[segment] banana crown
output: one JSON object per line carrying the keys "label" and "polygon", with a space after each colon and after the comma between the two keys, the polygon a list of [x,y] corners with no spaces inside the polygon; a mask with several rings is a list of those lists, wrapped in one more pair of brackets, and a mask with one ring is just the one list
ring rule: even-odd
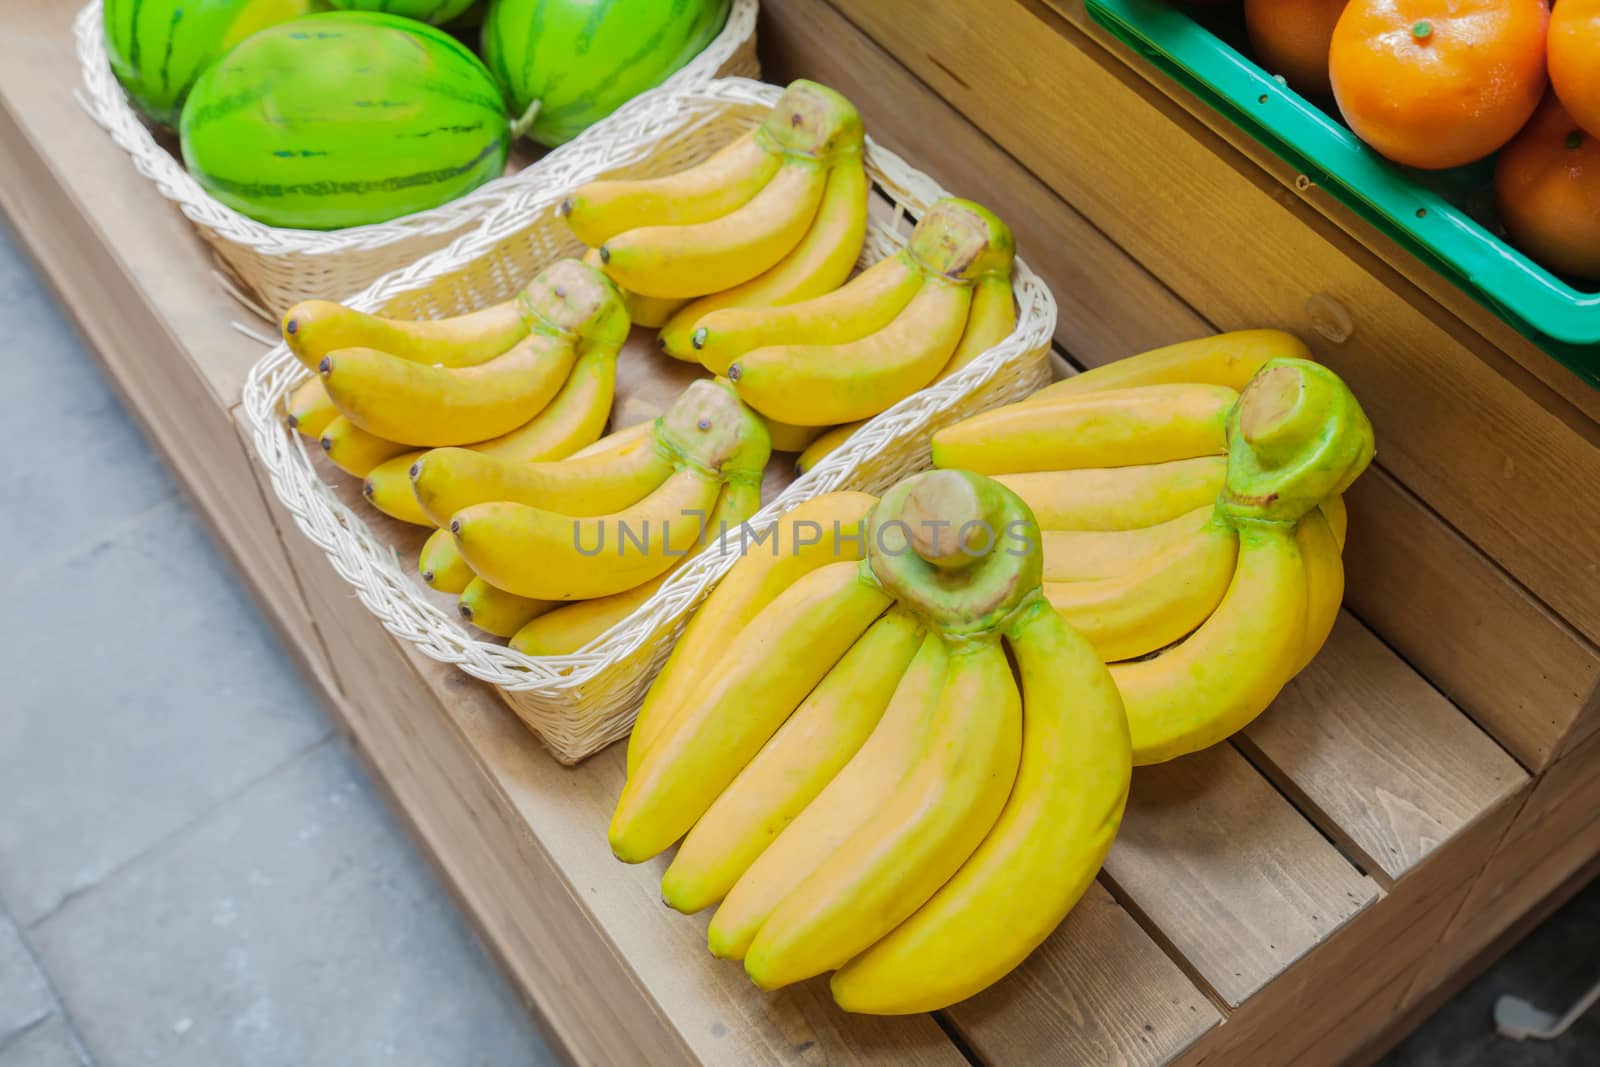
{"label": "banana crown", "polygon": [[948,197],[935,202],[913,229],[907,247],[916,262],[926,271],[960,281],[974,281],[986,275],[1009,276],[1015,256],[1015,239],[1008,226],[989,210],[971,201]]}
{"label": "banana crown", "polygon": [[827,162],[840,155],[861,151],[864,139],[862,120],[854,105],[838,92],[812,81],[801,79],[789,84],[757,131],[756,138],[764,149],[788,155],[802,155]]}
{"label": "banana crown", "polygon": [[1036,520],[1021,498],[992,479],[963,470],[934,470],[906,479],[885,493],[869,516],[866,567],[884,589],[947,636],[979,636],[997,631],[1018,609],[1042,596],[1042,543]]}
{"label": "banana crown", "polygon": [[1218,506],[1230,520],[1249,522],[1295,522],[1327,498],[1342,493],[1363,472],[1375,454],[1373,427],[1350,389],[1334,372],[1315,362],[1294,358],[1278,358],[1267,361],[1246,386],[1227,419],[1229,450],[1227,480]]}
{"label": "banana crown", "polygon": [[519,293],[517,306],[531,331],[568,335],[596,344],[620,347],[626,339],[631,325],[618,290],[605,274],[579,260],[570,258],[557,261],[544,269]]}
{"label": "banana crown", "polygon": [[657,421],[655,432],[656,444],[667,451],[675,461],[695,467],[724,480],[759,479],[771,454],[770,438],[763,420],[740,401],[731,386],[719,379],[694,381]]}

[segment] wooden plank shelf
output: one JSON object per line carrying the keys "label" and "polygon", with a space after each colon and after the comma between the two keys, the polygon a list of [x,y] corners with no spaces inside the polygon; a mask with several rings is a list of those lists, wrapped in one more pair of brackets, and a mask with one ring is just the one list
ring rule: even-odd
{"label": "wooden plank shelf", "polygon": [[[767,996],[704,950],[705,920],[671,914],[656,899],[661,861],[628,868],[610,858],[603,834],[624,770],[617,746],[575,768],[561,768],[486,687],[420,655],[382,630],[277,503],[251,453],[238,402],[246,370],[263,350],[230,325],[244,314],[216,285],[204,246],[75,105],[69,5],[18,0],[0,14],[0,206],[348,736],[555,1045],[574,1062],[1241,1064],[1333,1063],[1367,1058],[1594,860],[1599,664],[1589,612],[1555,587],[1551,554],[1575,544],[1582,479],[1600,462],[1571,405],[1557,413],[1554,386],[1510,377],[1413,288],[1388,288],[1393,268],[1367,275],[1405,324],[1426,321],[1442,347],[1408,370],[1375,357],[1383,332],[1327,354],[1376,410],[1386,464],[1353,493],[1349,609],[1324,652],[1259,721],[1230,744],[1138,775],[1125,827],[1098,885],[1023,968],[988,991],[939,1015],[876,1019],[839,1013],[821,981]],[[1126,144],[1088,169],[1043,144],[1071,145],[1072,130],[1038,126],[1025,144],[1026,108],[999,122],[978,90],[1010,87],[1030,49],[1060,47],[1061,76],[1137,137],[1213,138],[1193,116],[1116,76],[1091,39],[1030,3],[986,26],[967,26],[956,0],[894,23],[891,3],[768,0],[761,32],[773,76],[811,75],[853,96],[874,134],[954,188],[980,196],[1014,223],[1025,254],[1054,286],[1064,312],[1057,338],[1071,363],[1084,367],[1246,319],[1303,326],[1266,297],[1302,277],[1295,255],[1256,256],[1248,286],[1200,253],[1216,234],[1178,214],[1140,229],[1097,188],[1148,197],[1172,176]],[[1543,539],[1513,537],[1499,483],[1482,481],[1493,452],[1541,486],[1558,458],[1576,472]],[[1240,151],[1167,145],[1248,207],[1262,191]],[[997,70],[971,68],[1003,32],[1031,34]],[[1472,425],[1492,408],[1524,428],[1491,446]],[[967,57],[946,54],[944,32],[972,32]],[[1269,244],[1294,228],[1282,221],[1250,238]]]}

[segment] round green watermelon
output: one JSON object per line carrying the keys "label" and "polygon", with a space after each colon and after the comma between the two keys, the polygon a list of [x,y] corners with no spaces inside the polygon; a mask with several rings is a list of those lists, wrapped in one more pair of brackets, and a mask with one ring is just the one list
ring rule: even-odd
{"label": "round green watermelon", "polygon": [[700,53],[721,29],[727,18],[730,0],[492,0],[482,29],[484,57],[507,99],[512,115],[520,116],[515,129],[550,147],[566,142],[643,91],[654,88]]}
{"label": "round green watermelon", "polygon": [[243,39],[263,28],[307,13],[317,0],[104,0],[103,24],[110,67],[136,108],[153,121],[167,126],[176,126],[184,101],[196,80],[209,65]]}
{"label": "round green watermelon", "polygon": [[239,45],[200,78],[184,107],[180,127],[184,160],[191,174],[213,196],[241,213],[276,227],[324,230],[376,223],[442,205],[503,173],[511,139],[503,100],[487,70],[472,52],[448,34],[416,21],[379,12],[332,12],[307,16],[260,31]]}
{"label": "round green watermelon", "polygon": [[418,20],[434,25],[441,25],[455,19],[469,9],[476,0],[329,0],[330,5],[335,9],[347,11],[370,11],[388,13]]}

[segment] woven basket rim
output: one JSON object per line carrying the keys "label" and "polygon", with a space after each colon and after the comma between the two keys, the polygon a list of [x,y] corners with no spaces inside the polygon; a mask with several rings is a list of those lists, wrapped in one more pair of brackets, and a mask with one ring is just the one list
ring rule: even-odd
{"label": "woven basket rim", "polygon": [[[496,178],[444,205],[380,223],[329,231],[318,231],[268,226],[228,207],[207,193],[172,154],[162,147],[130,103],[111,70],[103,33],[103,0],[88,0],[73,21],[82,83],[77,99],[88,113],[131,158],[137,170],[146,177],[195,224],[238,246],[269,256],[322,255],[371,251],[410,239],[456,233],[494,211],[525,182],[525,173],[542,170],[575,142],[559,146],[521,172]],[[649,92],[667,92],[713,80],[720,68],[755,31],[759,0],[732,0],[724,27],[701,53]]]}
{"label": "woven basket rim", "polygon": [[[359,598],[398,636],[417,645],[422,652],[510,692],[530,692],[555,697],[579,693],[611,666],[629,659],[666,624],[677,618],[732,566],[739,553],[725,544],[706,549],[679,569],[648,601],[578,654],[535,658],[478,638],[426,598],[428,593],[400,564],[397,551],[374,536],[362,517],[343,503],[317,475],[301,438],[277,416],[284,393],[309,374],[281,343],[255,363],[244,386],[244,403],[259,461],[267,468],[275,491],[308,537],[325,549],[337,570],[355,586]],[[747,522],[761,533],[794,505],[839,488],[888,440],[900,439],[978,389],[1005,368],[1050,346],[1057,309],[1047,285],[1018,257],[1011,277],[1019,311],[1014,333],[952,377],[914,394],[872,419],[845,444],[798,478]],[[379,280],[348,303],[370,312],[468,263],[514,231],[553,208],[567,190],[544,183],[520,183],[477,230]],[[697,110],[737,106],[771,107],[782,88],[741,78],[727,78],[669,93],[661,91],[637,99],[572,143],[607,137],[603,125],[636,123],[637,115],[656,108],[675,116],[680,130],[696,121]],[[946,193],[938,184],[868,137],[865,156],[870,176],[903,208],[919,213]],[[427,640],[393,628],[382,602],[393,596],[428,622]],[[569,188],[628,161],[610,146],[591,163],[568,174]],[[294,501],[303,499],[332,533],[331,542],[318,536]],[[365,574],[352,574],[340,555],[359,557]],[[634,146],[636,152],[648,152],[649,141]]]}

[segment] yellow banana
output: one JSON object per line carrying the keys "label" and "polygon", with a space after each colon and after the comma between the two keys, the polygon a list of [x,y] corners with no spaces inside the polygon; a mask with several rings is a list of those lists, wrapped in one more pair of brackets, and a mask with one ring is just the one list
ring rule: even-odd
{"label": "yellow banana", "polygon": [[1039,472],[997,476],[995,480],[1018,494],[1034,513],[1041,528],[1048,530],[1127,530],[1156,525],[1215,501],[1224,484],[1227,468],[1226,457],[1210,456],[1143,466]]}
{"label": "yellow banana", "polygon": [[1042,532],[1043,576],[1047,582],[1077,582],[1118,577],[1132,573],[1152,559],[1199,533],[1215,513],[1214,505],[1207,504],[1165,522],[1137,529],[1105,531],[1079,530],[1047,530]]}
{"label": "yellow banana", "polygon": [[822,432],[823,427],[797,426],[768,418],[766,421],[774,452],[800,453]]}
{"label": "yellow banana", "polygon": [[1016,329],[1017,317],[1010,274],[988,274],[977,281],[967,324],[956,349],[936,380],[941,380],[954,375],[977,358],[1006,339]]}
{"label": "yellow banana", "polygon": [[475,571],[503,589],[533,598],[561,601],[607,596],[622,592],[657,577],[696,542],[721,486],[715,477],[685,466],[638,503],[615,513],[592,517],[574,517],[518,503],[498,502],[476,504],[456,512],[449,523],[461,553]]}
{"label": "yellow banana", "polygon": [[630,776],[648,751],[671,726],[710,664],[722,662],[729,645],[770,602],[801,577],[831,562],[863,559],[866,545],[863,523],[876,498],[860,492],[838,491],[807,500],[783,516],[758,540],[753,534],[739,543],[740,557],[689,622],[641,705],[629,742],[627,763]]}
{"label": "yellow banana", "polygon": [[564,383],[575,360],[575,348],[563,339],[540,333],[518,342],[510,351],[484,364],[463,368],[434,367],[403,360],[373,348],[340,349],[324,357],[318,367],[330,396],[345,415],[369,432],[417,446],[461,445],[489,439],[525,424],[548,404]]}
{"label": "yellow banana", "polygon": [[460,448],[441,448],[422,453],[410,467],[409,484],[422,515],[443,526],[459,511],[475,504],[490,502],[515,502],[570,516],[596,516],[618,511],[640,501],[670,478],[675,466],[669,453],[647,441],[625,452],[537,463],[518,463]]}
{"label": "yellow banana", "polygon": [[459,595],[458,610],[464,619],[479,629],[499,637],[510,637],[538,615],[553,607],[550,602],[516,596],[492,585],[481,578],[474,578]]}
{"label": "yellow banana", "polygon": [[649,225],[683,226],[715,220],[742,206],[768,184],[783,160],[780,152],[758,128],[735,139],[698,165],[664,177],[637,180],[597,180],[580,187],[557,206],[557,214],[565,219],[576,237],[593,248],[626,231]]}
{"label": "yellow banana", "polygon": [[[619,295],[632,325],[650,328],[659,328],[671,319],[675,313],[688,302],[681,299],[663,299],[644,296],[624,289],[619,289]],[[604,268],[597,248],[590,248],[582,258],[582,262],[598,270]]]}
{"label": "yellow banana", "polygon": [[690,696],[681,721],[651,749],[625,786],[610,827],[609,838],[613,853],[624,862],[639,863],[660,853],[681,838],[869,625],[889,606],[889,596],[852,561],[840,561],[811,572],[777,596],[725,651],[726,667]]}
{"label": "yellow banana", "polygon": [[827,180],[827,165],[806,157],[786,157],[772,180],[746,204],[726,215],[707,222],[684,226],[652,225],[630,230],[609,239],[598,249],[607,274],[621,287],[646,296],[671,299],[693,298],[747,282],[776,264],[799,244],[816,214]]}
{"label": "yellow banana", "polygon": [[289,427],[308,437],[318,439],[322,431],[339,413],[324,389],[319,378],[313,376],[294,389],[286,399],[285,406],[286,420]]}
{"label": "yellow banana", "polygon": [[1307,347],[1294,335],[1278,330],[1264,329],[1230,332],[1167,346],[1110,363],[1044,388],[1023,402],[1050,402],[1068,395],[1157,384],[1199,383],[1226,386],[1240,392],[1267,360],[1280,357],[1313,359]]}
{"label": "yellow banana", "polygon": [[784,344],[748,351],[727,369],[727,377],[736,384],[742,399],[767,416],[796,424],[825,426],[870,417],[926,385],[950,359],[965,325],[972,293],[971,286],[931,275],[890,325],[859,340],[838,344]]}
{"label": "yellow banana", "polygon": [[1159,763],[1214,744],[1245,726],[1265,709],[1296,671],[1305,649],[1308,584],[1306,567],[1293,530],[1277,523],[1240,524],[1238,565],[1232,581],[1218,609],[1190,637],[1150,659],[1112,665],[1111,671],[1124,700],[1132,732],[1135,765]]}
{"label": "yellow banana", "polygon": [[1021,675],[1023,732],[1020,764],[1010,796],[992,829],[962,867],[912,916],[838,970],[830,980],[834,999],[847,1011],[877,1014],[906,1014],[938,1010],[970,997],[1009,973],[1058,926],[1092,882],[1116,834],[1126,802],[1131,768],[1129,735],[1120,697],[1107,671],[1081,637],[1045,606],[1037,604],[1007,632]]}
{"label": "yellow banana", "polygon": [[584,458],[595,455],[618,454],[629,451],[643,443],[647,442],[653,433],[654,421],[648,419],[625,428],[619,429],[572,453],[572,458]]}
{"label": "yellow banana", "polygon": [[859,152],[841,156],[833,165],[814,221],[799,245],[772,268],[743,284],[696,299],[679,310],[663,326],[659,340],[662,350],[677,359],[694,362],[700,358],[692,343],[702,318],[719,309],[742,307],[772,307],[809,299],[835,290],[845,283],[861,254],[865,233],[869,184]]}
{"label": "yellow banana", "polygon": [[908,250],[903,250],[878,262],[840,288],[811,298],[776,306],[735,305],[703,314],[690,338],[689,359],[697,359],[714,374],[724,374],[738,358],[758,348],[781,344],[810,344],[833,345],[859,340],[887,327],[900,315],[922,287],[923,273]]}
{"label": "yellow banana", "polygon": [[384,514],[399,521],[429,527],[437,525],[422,509],[412,488],[409,472],[410,468],[425,453],[412,450],[378,464],[370,471],[363,482],[363,494],[371,505]]}
{"label": "yellow banana", "polygon": [[[661,576],[625,592],[564,605],[534,619],[517,632],[510,643],[513,649],[529,656],[569,655],[586,647],[646,603],[671,577],[686,560],[678,560]],[[724,487],[697,549],[716,544],[726,537],[728,545],[737,545],[738,526],[760,509],[760,486],[753,481],[731,482]]]}
{"label": "yellow banana", "polygon": [[1155,385],[1059,397],[1054,401],[1013,404],[971,417],[935,433],[932,446],[933,462],[939,467],[965,469],[991,475],[1152,464],[1226,453],[1225,421],[1239,394],[1226,386],[1194,385]]}
{"label": "yellow banana", "polygon": [[909,611],[891,611],[877,622],[851,647],[691,829],[662,879],[662,901],[681,912],[692,913],[718,903],[761,852],[828,784],[872,733],[923,639],[923,628]]}
{"label": "yellow banana", "polygon": [[1344,570],[1338,542],[1331,524],[1321,509],[1312,509],[1296,526],[1296,540],[1305,564],[1307,583],[1307,617],[1304,643],[1295,674],[1310,663],[1325,643],[1337,620],[1342,601],[1344,588]]}
{"label": "yellow banana", "polygon": [[341,414],[331,420],[323,429],[320,441],[321,448],[333,464],[346,473],[358,478],[365,478],[372,469],[382,462],[413,450],[411,446],[381,438],[360,428]]}
{"label": "yellow banana", "polygon": [[806,474],[825,458],[848,441],[852,434],[868,420],[859,420],[828,429],[812,441],[800,454],[796,460],[796,469],[799,474]]}
{"label": "yellow banana", "polygon": [[577,360],[560,391],[548,405],[525,424],[499,437],[473,445],[474,451],[510,461],[532,462],[562,459],[597,442],[606,425],[614,399],[618,349],[610,344],[589,344],[581,348]]}
{"label": "yellow banana", "polygon": [[1188,635],[1213,613],[1228,590],[1237,559],[1237,538],[1231,525],[1217,518],[1126,574],[1084,581],[1044,582],[1044,593],[1051,605],[1088,641],[1105,662],[1128,660],[1154,652]]}
{"label": "yellow banana", "polygon": [[1328,522],[1341,554],[1346,542],[1348,519],[1346,506],[1342,496],[1337,494],[1323,500],[1318,506]]}
{"label": "yellow banana", "polygon": [[484,362],[508,350],[530,331],[515,299],[455,318],[410,321],[374,316],[324,300],[307,300],[290,307],[280,324],[285,342],[304,365],[314,370],[324,356],[338,349],[361,347],[381,349],[399,358],[428,365],[463,367]]}
{"label": "yellow banana", "polygon": [[439,592],[450,594],[459,594],[465,589],[475,576],[460,554],[448,529],[438,529],[424,542],[419,559],[419,570],[425,583]]}
{"label": "yellow banana", "polygon": [[743,958],[747,974],[762,989],[775,989],[840,967],[909,918],[965,863],[992,829],[1011,792],[1020,760],[1022,704],[1009,662],[997,635],[952,648],[946,682],[921,756],[885,802],[834,853],[822,858],[810,876],[774,909]]}
{"label": "yellow banana", "polygon": [[711,952],[718,957],[742,960],[769,914],[807,878],[822,860],[834,853],[875,812],[881,809],[919,757],[944,688],[948,659],[945,642],[937,633],[927,635],[870,735],[845,766],[751,863],[731,888],[711,920],[707,937]]}

